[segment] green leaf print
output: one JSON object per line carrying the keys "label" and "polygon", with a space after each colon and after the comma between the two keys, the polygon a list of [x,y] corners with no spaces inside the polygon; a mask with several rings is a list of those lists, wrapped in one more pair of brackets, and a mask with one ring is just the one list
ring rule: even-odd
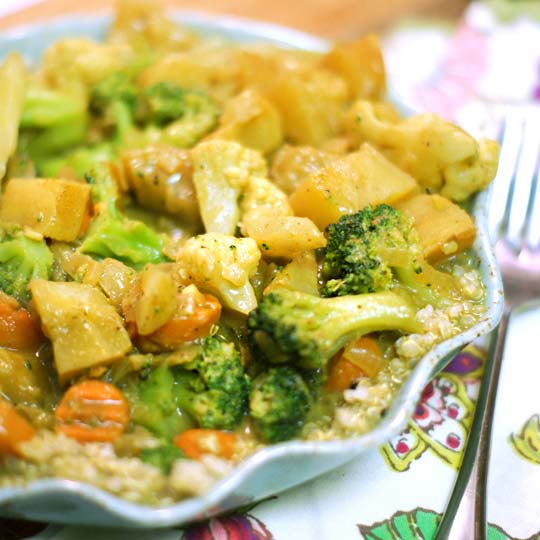
{"label": "green leaf print", "polygon": [[[389,519],[369,526],[359,524],[358,528],[362,538],[365,540],[433,540],[441,517],[438,513],[426,509],[418,508],[410,512],[397,512]],[[517,540],[507,535],[499,526],[488,524],[488,540]],[[537,538],[536,534],[533,538]]]}
{"label": "green leaf print", "polygon": [[540,464],[540,416],[536,414],[529,418],[518,434],[511,434],[509,438],[511,446],[519,456],[534,464]]}

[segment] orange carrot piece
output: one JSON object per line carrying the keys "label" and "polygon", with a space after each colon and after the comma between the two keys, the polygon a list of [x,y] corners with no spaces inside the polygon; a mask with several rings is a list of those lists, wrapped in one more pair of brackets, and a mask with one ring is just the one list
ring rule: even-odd
{"label": "orange carrot piece", "polygon": [[152,341],[166,348],[174,348],[180,346],[184,343],[209,335],[213,325],[218,322],[221,314],[221,305],[217,298],[212,295],[201,293],[195,289],[187,288],[178,295],[178,308],[176,314],[166,323],[148,337]]}
{"label": "orange carrot piece", "polygon": [[13,406],[8,402],[0,398],[0,456],[12,455],[22,457],[19,448],[20,444],[33,438],[35,434],[35,430],[27,420],[19,414]]}
{"label": "orange carrot piece", "polygon": [[127,429],[130,417],[128,401],[120,390],[111,384],[102,381],[89,379],[76,384],[67,390],[55,411],[57,422],[56,430],[83,443],[88,442],[112,442]]}
{"label": "orange carrot piece", "polygon": [[0,294],[0,346],[3,347],[17,349],[25,349],[37,346],[43,338],[39,324],[29,311],[20,306],[18,302],[13,298],[4,294]]}
{"label": "orange carrot piece", "polygon": [[386,361],[378,342],[375,338],[368,336],[363,337],[348,344],[343,351],[343,356],[362,370],[366,376],[371,377],[377,374],[385,365]]}
{"label": "orange carrot piece", "polygon": [[348,389],[355,380],[364,375],[363,370],[344,357],[342,353],[341,353],[331,361],[327,380],[325,386],[326,390],[330,392],[339,392]]}
{"label": "orange carrot piece", "polygon": [[234,453],[237,439],[234,433],[224,431],[209,429],[196,428],[187,430],[174,437],[173,441],[175,445],[183,451],[186,456],[192,459],[198,459],[204,454],[212,454],[227,459],[231,459]]}

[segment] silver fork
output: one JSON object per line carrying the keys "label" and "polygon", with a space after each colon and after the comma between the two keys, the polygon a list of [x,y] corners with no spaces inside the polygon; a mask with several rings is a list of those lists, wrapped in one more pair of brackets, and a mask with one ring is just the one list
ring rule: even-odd
{"label": "silver fork", "polygon": [[540,107],[525,107],[512,107],[506,111],[502,127],[500,163],[490,198],[489,222],[492,239],[496,239],[495,250],[502,274],[505,292],[505,309],[498,329],[494,332],[467,444],[459,474],[445,512],[435,536],[435,540],[485,540],[487,536],[487,485],[491,432],[497,388],[504,349],[509,317],[514,306],[540,296]]}

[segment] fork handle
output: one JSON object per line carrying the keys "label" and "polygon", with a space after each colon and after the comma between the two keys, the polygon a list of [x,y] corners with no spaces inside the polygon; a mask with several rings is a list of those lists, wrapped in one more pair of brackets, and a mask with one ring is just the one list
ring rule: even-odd
{"label": "fork handle", "polygon": [[497,389],[511,310],[507,309],[504,312],[500,323],[491,342],[477,401],[476,408],[460,470],[444,515],[437,530],[434,540],[487,540],[487,483],[491,434]]}

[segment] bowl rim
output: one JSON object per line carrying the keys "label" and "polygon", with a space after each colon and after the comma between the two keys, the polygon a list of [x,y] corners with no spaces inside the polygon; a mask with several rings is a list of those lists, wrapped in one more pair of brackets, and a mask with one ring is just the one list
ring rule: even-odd
{"label": "bowl rim", "polygon": [[[472,211],[478,232],[473,249],[479,259],[486,289],[486,312],[475,326],[437,345],[421,358],[393,400],[388,412],[374,428],[365,434],[346,439],[326,441],[308,441],[292,440],[263,448],[236,465],[232,472],[217,482],[206,494],[185,499],[166,506],[154,506],[130,502],[89,484],[61,478],[47,478],[35,480],[22,487],[0,488],[0,505],[11,505],[27,498],[70,494],[103,510],[110,516],[118,518],[120,526],[155,528],[181,524],[215,514],[221,502],[225,500],[262,465],[289,456],[330,456],[343,455],[346,461],[382,444],[401,431],[410,417],[422,390],[429,380],[446,365],[451,355],[478,338],[494,330],[502,315],[504,304],[502,281],[489,235],[487,217],[491,188],[476,195]],[[240,33],[254,41],[268,42],[295,49],[323,52],[330,47],[330,41],[307,33],[280,25],[240,17],[209,14],[193,11],[171,10],[173,19],[196,31],[206,30],[210,32]],[[21,43],[44,28],[58,30],[85,25],[89,28],[104,25],[111,20],[111,14],[85,15],[84,21],[78,15],[62,16],[45,20],[41,23],[31,23],[0,32],[0,46]]]}

